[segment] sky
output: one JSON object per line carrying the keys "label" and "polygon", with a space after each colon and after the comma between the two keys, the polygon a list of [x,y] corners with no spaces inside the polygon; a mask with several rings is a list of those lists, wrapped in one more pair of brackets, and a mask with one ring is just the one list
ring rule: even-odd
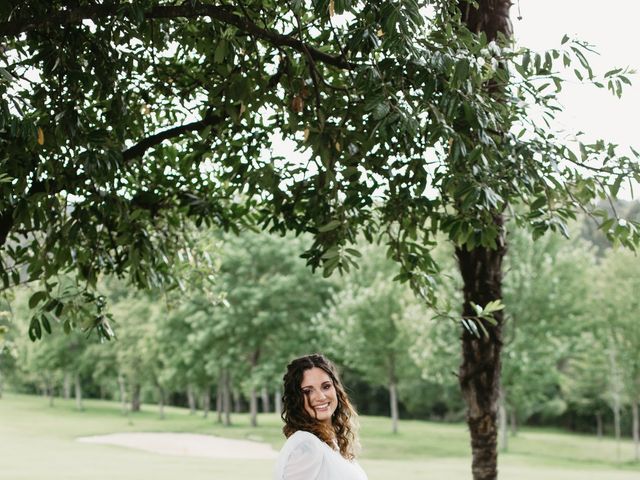
{"label": "sky", "polygon": [[[640,0],[610,0],[606,2],[599,0],[514,0],[511,15],[515,36],[519,44],[535,50],[545,50],[557,47],[565,34],[593,44],[600,54],[589,59],[595,73],[603,74],[612,68],[629,66],[640,72],[640,49],[637,38],[640,13]],[[609,92],[589,85],[580,85],[577,80],[565,84],[560,95],[564,110],[560,116],[560,126],[570,131],[584,131],[589,139],[601,138],[617,143],[622,147],[632,146],[640,151],[640,123],[637,118],[640,112],[640,75],[629,76],[633,84],[625,89],[620,100]]]}

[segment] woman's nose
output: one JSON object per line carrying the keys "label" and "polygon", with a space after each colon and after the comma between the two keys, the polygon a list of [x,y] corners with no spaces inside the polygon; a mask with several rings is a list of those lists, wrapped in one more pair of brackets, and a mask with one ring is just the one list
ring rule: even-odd
{"label": "woman's nose", "polygon": [[324,392],[320,390],[314,394],[314,399],[317,399],[322,400],[326,399],[326,396]]}

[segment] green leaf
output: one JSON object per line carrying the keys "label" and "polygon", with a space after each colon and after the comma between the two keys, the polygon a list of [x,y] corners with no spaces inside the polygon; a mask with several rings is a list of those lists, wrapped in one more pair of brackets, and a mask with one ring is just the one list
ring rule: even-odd
{"label": "green leaf", "polygon": [[10,82],[12,82],[16,79],[4,68],[0,67],[0,76],[1,76],[6,80]]}
{"label": "green leaf", "polygon": [[52,333],[50,323],[46,315],[43,314],[41,317],[41,321],[42,325],[47,333],[50,334]]}
{"label": "green leaf", "polygon": [[30,309],[34,309],[39,303],[47,298],[47,294],[46,291],[38,291],[31,295],[29,299],[28,304]]}
{"label": "green leaf", "polygon": [[346,248],[345,251],[353,256],[360,258],[362,255],[358,250],[351,248]]}
{"label": "green leaf", "polygon": [[617,197],[621,184],[625,177],[624,175],[619,175],[614,181],[612,185],[609,188],[610,192],[613,197]]}
{"label": "green leaf", "polygon": [[331,220],[331,221],[324,225],[318,228],[318,232],[324,233],[330,231],[334,230],[343,224],[338,220]]}
{"label": "green leaf", "polygon": [[221,63],[224,61],[227,51],[227,43],[223,38],[218,44],[215,50],[214,55],[214,62],[217,63]]}
{"label": "green leaf", "polygon": [[323,254],[322,259],[327,260],[328,260],[339,257],[340,250],[338,246],[334,246],[330,248]]}

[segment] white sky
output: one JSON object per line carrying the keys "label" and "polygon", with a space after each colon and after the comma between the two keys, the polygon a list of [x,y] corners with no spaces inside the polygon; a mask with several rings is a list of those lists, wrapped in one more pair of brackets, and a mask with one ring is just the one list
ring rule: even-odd
{"label": "white sky", "polygon": [[[595,73],[603,74],[612,68],[629,66],[640,72],[640,49],[637,38],[638,32],[637,22],[640,17],[640,0],[610,0],[606,2],[599,0],[514,0],[511,15],[515,35],[521,45],[537,50],[546,50],[558,46],[564,34],[578,38],[594,45],[600,55],[588,57]],[[631,146],[640,151],[640,141],[638,116],[640,108],[640,75],[631,75],[632,87],[627,85],[620,100],[606,90],[601,90],[589,85],[580,85],[577,80],[565,84],[560,96],[565,111],[560,115],[560,125],[570,131],[584,131],[589,139],[601,138],[627,147]]]}

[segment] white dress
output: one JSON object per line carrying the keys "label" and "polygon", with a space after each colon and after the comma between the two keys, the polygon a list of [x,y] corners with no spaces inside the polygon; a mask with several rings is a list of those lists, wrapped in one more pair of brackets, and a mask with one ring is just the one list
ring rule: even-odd
{"label": "white dress", "polygon": [[278,480],[367,480],[366,474],[356,461],[350,461],[341,456],[339,452],[334,450],[312,433],[304,431],[297,431],[288,438],[278,456],[273,479]]}

